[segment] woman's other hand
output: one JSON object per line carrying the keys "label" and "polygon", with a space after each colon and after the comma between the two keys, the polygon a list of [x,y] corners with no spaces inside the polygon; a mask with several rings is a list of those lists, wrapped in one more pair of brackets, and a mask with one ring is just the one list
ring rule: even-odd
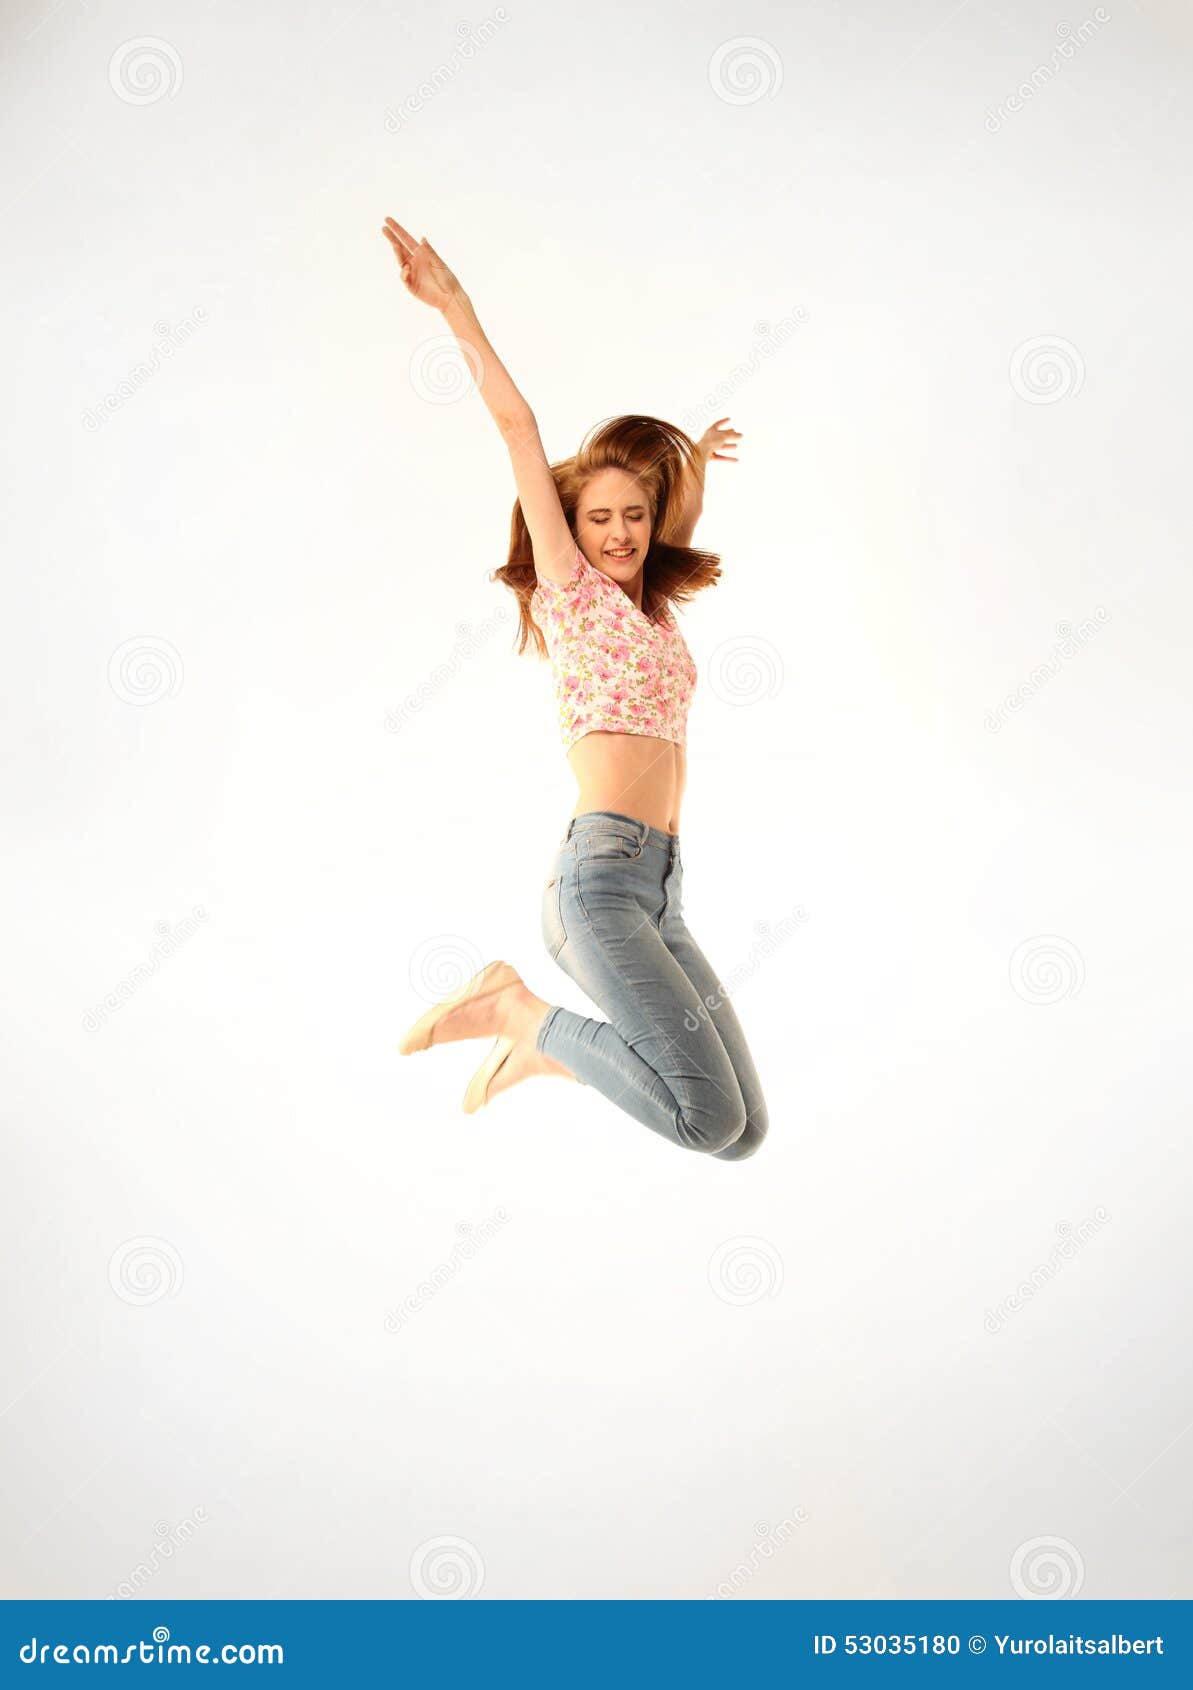
{"label": "woman's other hand", "polygon": [[740,433],[728,426],[730,419],[726,417],[718,420],[709,426],[697,444],[703,466],[713,459],[734,462],[739,461],[735,455],[737,441],[742,437]]}

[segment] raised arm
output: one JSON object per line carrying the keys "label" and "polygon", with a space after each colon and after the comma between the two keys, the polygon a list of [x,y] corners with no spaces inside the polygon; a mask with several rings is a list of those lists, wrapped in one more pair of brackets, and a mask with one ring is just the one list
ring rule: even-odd
{"label": "raised arm", "polygon": [[708,462],[714,459],[732,462],[739,461],[729,454],[736,450],[736,441],[741,438],[740,432],[728,427],[729,420],[727,416],[712,423],[696,444],[699,462],[698,469],[686,465],[684,479],[684,501],[679,517],[665,538],[677,545],[689,546],[703,506],[704,473]]}
{"label": "raised arm", "polygon": [[440,312],[448,329],[456,337],[482,397],[509,451],[521,508],[531,540],[536,575],[554,582],[566,582],[572,573],[576,548],[545,454],[533,412],[492,347],[461,284],[427,240],[416,241],[392,218],[387,217],[383,231],[397,258],[408,293]]}

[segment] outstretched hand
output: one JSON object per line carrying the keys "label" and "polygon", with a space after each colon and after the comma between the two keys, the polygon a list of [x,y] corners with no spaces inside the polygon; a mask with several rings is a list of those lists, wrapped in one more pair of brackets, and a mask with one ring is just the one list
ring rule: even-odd
{"label": "outstretched hand", "polygon": [[742,437],[740,432],[728,427],[729,418],[725,417],[711,424],[697,443],[697,447],[703,468],[712,459],[733,462],[739,461],[735,455],[737,441]]}
{"label": "outstretched hand", "polygon": [[441,310],[463,291],[458,279],[425,238],[417,242],[393,217],[387,217],[381,231],[389,242],[399,263],[403,283],[411,295],[425,304]]}

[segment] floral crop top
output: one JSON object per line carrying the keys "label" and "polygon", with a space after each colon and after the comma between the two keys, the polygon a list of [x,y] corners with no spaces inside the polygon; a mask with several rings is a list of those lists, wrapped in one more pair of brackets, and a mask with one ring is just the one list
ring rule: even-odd
{"label": "floral crop top", "polygon": [[552,665],[564,751],[592,731],[620,732],[661,738],[685,746],[686,720],[697,677],[695,665],[669,603],[662,605],[655,620],[637,608],[616,581],[591,565],[577,545],[572,574],[564,584],[540,578],[530,601],[530,612],[542,632]]}

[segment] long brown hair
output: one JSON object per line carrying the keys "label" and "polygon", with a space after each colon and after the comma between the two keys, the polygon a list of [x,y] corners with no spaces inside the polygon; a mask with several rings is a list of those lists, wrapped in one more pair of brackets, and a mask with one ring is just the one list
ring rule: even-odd
{"label": "long brown hair", "polygon": [[[670,543],[666,536],[683,508],[687,469],[702,480],[698,450],[689,436],[676,426],[649,416],[628,415],[607,420],[591,429],[574,456],[550,467],[565,516],[575,536],[577,508],[585,485],[593,476],[611,467],[625,470],[639,481],[651,514],[651,534],[644,565],[642,610],[652,618],[664,602],[681,603],[718,581],[721,574],[719,554]],[[519,501],[513,507],[508,563],[492,572],[489,579],[500,581],[516,595],[519,608],[518,656],[533,642],[540,656],[547,657],[546,643],[528,608],[537,583],[530,538]]]}

